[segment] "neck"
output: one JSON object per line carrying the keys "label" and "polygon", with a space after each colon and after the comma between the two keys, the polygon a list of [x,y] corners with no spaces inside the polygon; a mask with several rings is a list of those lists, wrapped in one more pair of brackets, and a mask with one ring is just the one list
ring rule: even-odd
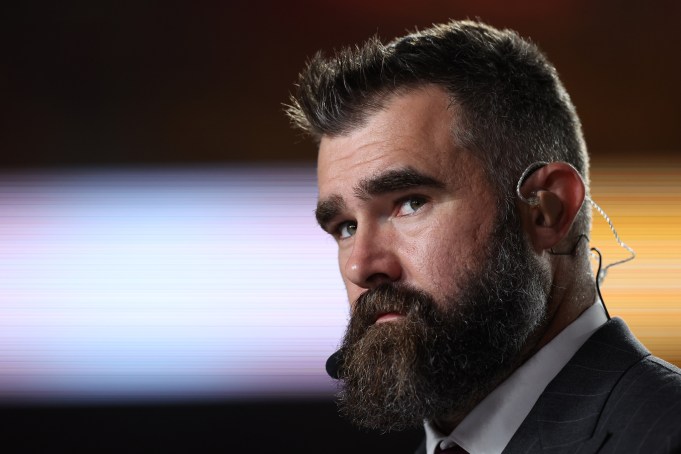
{"label": "neck", "polygon": [[556,256],[553,261],[553,281],[547,307],[547,317],[543,329],[536,334],[536,344],[528,352],[526,358],[530,357],[554,338],[565,328],[573,322],[587,309],[594,304],[596,297],[595,281],[587,262],[585,266],[579,266],[584,261],[579,261],[577,257],[565,256]]}

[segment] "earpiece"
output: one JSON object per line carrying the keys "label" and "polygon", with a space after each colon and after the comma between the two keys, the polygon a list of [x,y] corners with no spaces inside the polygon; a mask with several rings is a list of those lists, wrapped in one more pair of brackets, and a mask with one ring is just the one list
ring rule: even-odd
{"label": "earpiece", "polygon": [[[589,196],[585,196],[585,198],[607,222],[618,244],[630,253],[630,257],[611,263],[601,269],[600,264],[600,252],[598,252],[599,256],[599,269],[597,279],[599,284],[605,279],[607,272],[610,267],[622,264],[632,260],[636,257],[635,251],[623,242],[616,231],[612,222],[603,209],[594,201]],[[521,192],[521,186],[531,174],[540,168],[550,163],[539,161],[529,165],[521,175],[516,186],[516,194],[521,201],[531,206],[538,206],[540,202],[535,192],[531,193],[530,197],[525,197]],[[584,237],[588,238],[583,232],[579,237],[577,241],[581,240]]]}
{"label": "earpiece", "polygon": [[520,200],[527,204],[531,206],[539,206],[539,199],[536,194],[536,192],[532,193],[528,199],[521,192],[521,186],[525,181],[533,172],[546,165],[550,163],[547,162],[539,161],[529,165],[521,175],[518,181],[516,188],[516,193]]}

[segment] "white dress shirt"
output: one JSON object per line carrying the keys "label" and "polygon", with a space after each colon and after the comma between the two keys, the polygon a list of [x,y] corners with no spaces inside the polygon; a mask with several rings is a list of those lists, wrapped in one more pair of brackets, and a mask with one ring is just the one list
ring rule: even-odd
{"label": "white dress shirt", "polygon": [[479,403],[448,436],[440,433],[426,420],[425,425],[427,454],[433,454],[438,443],[444,449],[457,444],[471,454],[498,454],[502,452],[532,408],[546,387],[590,336],[608,320],[605,311],[599,300],[589,308],[514,372],[492,392]]}

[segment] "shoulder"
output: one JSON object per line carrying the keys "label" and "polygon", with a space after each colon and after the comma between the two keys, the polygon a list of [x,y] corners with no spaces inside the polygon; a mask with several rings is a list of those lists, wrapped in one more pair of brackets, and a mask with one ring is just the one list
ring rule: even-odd
{"label": "shoulder", "polygon": [[628,369],[621,378],[611,394],[606,410],[621,413],[634,411],[630,418],[636,417],[649,421],[654,421],[664,417],[666,411],[674,415],[677,425],[681,420],[681,369],[655,356],[650,355],[645,357]]}
{"label": "shoulder", "polygon": [[614,448],[613,452],[678,452],[672,449],[681,449],[681,369],[654,356],[650,355],[643,358],[628,369],[622,376],[613,390],[607,401],[600,418],[604,430],[612,435],[612,439],[608,446]]}
{"label": "shoulder", "polygon": [[680,368],[657,357],[651,355],[644,358],[639,364],[641,377],[643,379],[649,379],[671,386],[677,386],[681,384],[681,370]]}
{"label": "shoulder", "polygon": [[582,353],[586,353],[592,366],[608,368],[613,372],[610,376],[612,389],[605,403],[603,414],[620,415],[622,419],[647,421],[648,425],[656,420],[664,418],[665,411],[674,416],[677,426],[681,420],[681,369],[651,354],[634,336],[623,321],[619,319],[612,319],[588,341]]}
{"label": "shoulder", "polygon": [[547,387],[528,417],[514,437],[507,452],[529,452],[526,448],[530,445],[572,452],[578,448],[581,452],[618,453],[622,452],[643,454],[681,452],[681,371],[677,367],[654,356],[638,341],[621,319],[612,319],[591,336],[564,368]]}

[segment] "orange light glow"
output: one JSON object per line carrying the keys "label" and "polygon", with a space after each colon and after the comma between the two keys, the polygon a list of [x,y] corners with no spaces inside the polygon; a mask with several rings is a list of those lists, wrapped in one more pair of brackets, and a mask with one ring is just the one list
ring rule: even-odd
{"label": "orange light glow", "polygon": [[[636,251],[638,257],[633,261],[610,269],[601,289],[610,314],[623,318],[641,341],[656,355],[677,365],[681,365],[681,159],[667,154],[663,157],[655,157],[642,153],[640,158],[622,160],[610,157],[595,160],[592,164],[592,198],[607,212],[622,240]],[[603,254],[604,265],[625,257],[629,254],[618,246],[606,222],[594,210],[591,245],[599,248]]]}

